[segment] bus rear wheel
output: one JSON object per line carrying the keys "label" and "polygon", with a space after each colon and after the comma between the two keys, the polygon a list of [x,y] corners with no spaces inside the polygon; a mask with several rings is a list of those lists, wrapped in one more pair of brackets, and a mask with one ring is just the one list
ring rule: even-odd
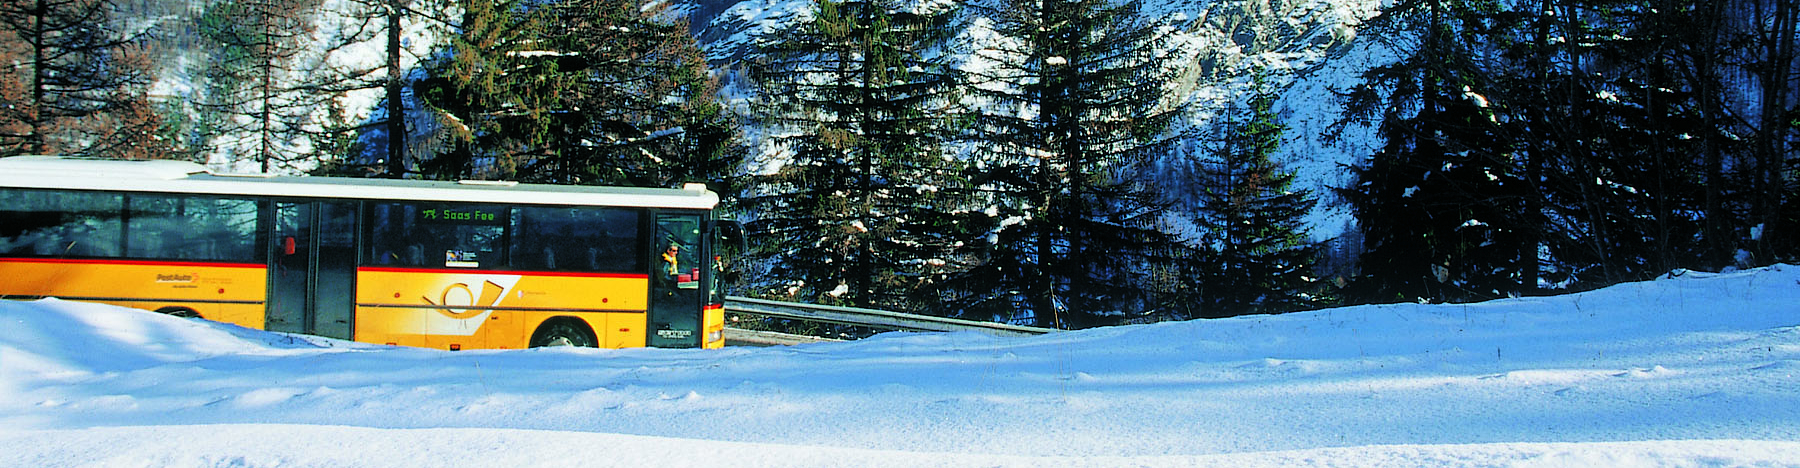
{"label": "bus rear wheel", "polygon": [[539,327],[534,334],[529,347],[567,346],[588,347],[597,347],[597,342],[591,329],[584,323],[574,319],[563,317],[549,320]]}

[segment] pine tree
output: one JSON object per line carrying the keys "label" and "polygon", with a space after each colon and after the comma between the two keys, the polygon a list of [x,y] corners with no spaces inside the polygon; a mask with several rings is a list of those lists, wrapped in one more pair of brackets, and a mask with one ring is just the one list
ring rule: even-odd
{"label": "pine tree", "polygon": [[122,116],[136,114],[130,107],[141,105],[150,78],[142,63],[141,34],[128,35],[119,29],[111,0],[15,0],[0,3],[0,42],[17,60],[8,63],[7,80],[17,79],[17,85],[0,86],[4,115],[0,115],[0,154],[76,152],[100,156],[121,156],[144,135],[151,135],[158,124],[140,114],[128,119]]}
{"label": "pine tree", "polygon": [[777,288],[792,286],[792,293],[778,292],[805,301],[921,311],[935,305],[931,286],[955,267],[956,251],[966,244],[956,220],[966,212],[958,197],[967,191],[941,148],[949,123],[944,117],[956,98],[957,77],[940,61],[924,54],[943,45],[953,11],[899,11],[897,2],[817,0],[812,21],[775,39],[767,51],[768,61],[756,69],[771,146],[789,155],[783,168],[756,180],[747,201],[758,218],[752,229],[774,241],[772,278],[804,279],[803,283],[768,285]]}
{"label": "pine tree", "polygon": [[558,58],[558,71],[576,74],[577,78],[562,92],[558,122],[550,147],[556,157],[528,179],[664,187],[690,182],[723,182],[742,157],[737,148],[735,124],[717,100],[718,85],[707,65],[705,58],[684,21],[672,21],[669,3],[637,0],[568,0],[553,6],[558,24],[546,41],[565,53]]}
{"label": "pine tree", "polygon": [[1139,3],[1092,0],[1003,1],[998,8],[980,9],[1007,43],[978,53],[977,59],[993,65],[978,73],[971,93],[987,102],[974,123],[971,150],[979,165],[976,185],[989,188],[988,204],[996,222],[985,264],[960,276],[954,306],[968,314],[1031,320],[1040,326],[1080,328],[1120,322],[1130,313],[1152,310],[1160,302],[1152,274],[1179,257],[1179,242],[1159,231],[1162,199],[1149,191],[1134,173],[1169,146],[1168,124],[1178,109],[1163,102],[1171,76],[1161,55],[1165,38],[1154,25],[1137,23]]}
{"label": "pine tree", "polygon": [[732,123],[716,99],[717,88],[694,41],[680,22],[668,20],[667,4],[632,0],[570,0],[548,3],[465,0],[463,17],[445,59],[431,66],[434,77],[420,84],[424,100],[443,115],[454,136],[453,149],[420,165],[431,177],[486,177],[550,183],[668,186],[686,182],[722,182],[739,157]]}
{"label": "pine tree", "polygon": [[1204,314],[1215,317],[1248,314],[1289,312],[1314,306],[1313,292],[1317,288],[1311,270],[1319,254],[1318,247],[1309,240],[1304,217],[1316,203],[1309,190],[1294,190],[1294,176],[1271,158],[1279,148],[1285,127],[1277,122],[1272,109],[1275,98],[1259,74],[1255,85],[1257,93],[1250,102],[1250,120],[1243,123],[1229,123],[1216,160],[1199,171],[1209,187],[1202,197],[1204,213],[1198,218],[1217,254],[1212,272],[1195,276],[1208,293]]}
{"label": "pine tree", "polygon": [[[1349,107],[1354,111],[1379,114],[1385,147],[1356,169],[1355,185],[1342,191],[1359,219],[1364,245],[1360,276],[1352,285],[1349,294],[1361,302],[1424,301],[1463,301],[1515,295],[1534,286],[1523,283],[1537,269],[1535,251],[1525,245],[1537,219],[1525,209],[1530,194],[1508,127],[1501,122],[1502,104],[1490,100],[1497,79],[1477,63],[1495,5],[1484,1],[1423,0],[1398,4],[1371,23],[1387,32],[1417,31],[1415,51],[1395,64],[1370,70]],[[1373,97],[1386,91],[1386,100]]]}
{"label": "pine tree", "polygon": [[1677,267],[1699,267],[1731,250],[1729,239],[1718,239],[1732,216],[1712,204],[1724,202],[1721,191],[1703,187],[1723,182],[1717,159],[1730,151],[1715,118],[1705,117],[1708,98],[1696,91],[1708,87],[1692,81],[1696,69],[1675,63],[1696,63],[1682,36],[1661,25],[1656,12],[1607,2],[1562,1],[1545,3],[1527,20],[1536,36],[1528,38],[1526,52],[1514,54],[1531,79],[1512,85],[1514,98],[1525,111],[1517,131],[1539,177],[1546,220],[1542,225],[1542,242],[1553,269],[1545,272],[1546,283],[1584,288],[1649,278]]}
{"label": "pine tree", "polygon": [[547,117],[554,112],[551,101],[567,84],[568,78],[555,74],[556,52],[538,48],[539,30],[546,20],[543,10],[526,7],[537,2],[515,1],[465,0],[458,2],[462,13],[459,23],[448,26],[449,43],[444,53],[427,67],[432,77],[415,85],[421,100],[437,112],[450,137],[449,149],[426,159],[422,154],[418,170],[430,179],[476,178],[516,179],[517,167],[540,155],[548,138]]}

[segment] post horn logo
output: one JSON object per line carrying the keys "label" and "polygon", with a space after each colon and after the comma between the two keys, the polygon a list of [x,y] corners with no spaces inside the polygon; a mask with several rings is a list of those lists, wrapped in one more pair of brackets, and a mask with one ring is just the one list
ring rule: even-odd
{"label": "post horn logo", "polygon": [[440,300],[434,301],[428,296],[421,296],[427,304],[440,307],[435,310],[444,315],[456,319],[465,319],[474,318],[489,311],[491,307],[496,307],[504,297],[505,287],[490,281],[485,281],[478,293],[465,283],[454,283],[444,288]]}

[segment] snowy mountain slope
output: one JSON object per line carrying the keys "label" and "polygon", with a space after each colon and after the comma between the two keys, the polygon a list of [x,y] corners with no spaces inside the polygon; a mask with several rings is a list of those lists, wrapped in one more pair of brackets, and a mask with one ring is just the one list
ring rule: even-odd
{"label": "snowy mountain slope", "polygon": [[51,300],[0,303],[0,446],[0,466],[303,466],[358,465],[683,466],[725,462],[750,466],[1047,466],[1641,465],[1792,465],[1800,459],[1800,267],[1786,265],[1727,274],[1687,273],[1575,295],[1460,305],[1392,305],[1109,328],[1009,340],[972,334],[888,334],[857,342],[723,351],[555,349],[461,352],[381,347],[270,333],[132,310]]}

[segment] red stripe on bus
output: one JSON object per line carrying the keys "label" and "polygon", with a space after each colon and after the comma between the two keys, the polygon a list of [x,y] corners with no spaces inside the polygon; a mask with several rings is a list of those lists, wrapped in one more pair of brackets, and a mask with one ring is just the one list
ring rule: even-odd
{"label": "red stripe on bus", "polygon": [[85,258],[81,259],[63,258],[16,258],[0,258],[0,262],[29,263],[77,264],[92,265],[110,265],[155,266],[198,267],[225,268],[243,268],[266,269],[267,265],[259,263],[235,263],[213,262],[176,261],[129,259],[103,259]]}
{"label": "red stripe on bus", "polygon": [[633,273],[572,272],[530,271],[495,270],[444,268],[388,267],[358,267],[357,272],[404,273],[425,273],[442,274],[446,273],[461,274],[504,274],[530,276],[552,276],[598,278],[640,279],[648,279],[650,275]]}

